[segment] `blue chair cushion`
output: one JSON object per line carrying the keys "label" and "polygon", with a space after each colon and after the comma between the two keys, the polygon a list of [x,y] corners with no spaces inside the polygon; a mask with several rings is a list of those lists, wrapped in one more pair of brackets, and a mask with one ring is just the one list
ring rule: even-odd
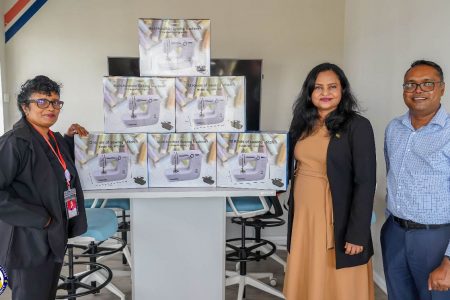
{"label": "blue chair cushion", "polygon": [[82,235],[84,237],[89,237],[93,238],[97,241],[102,241],[106,240],[111,237],[116,233],[118,226],[117,218],[115,213],[113,210],[105,208],[86,208],[86,212],[88,227],[87,232]]}
{"label": "blue chair cushion", "polygon": [[[264,208],[259,197],[249,196],[247,197],[231,197],[231,199],[234,205],[239,212],[245,212],[256,211],[260,210]],[[229,212],[233,212],[233,211],[227,200],[226,211]]]}
{"label": "blue chair cushion", "polygon": [[[126,198],[121,198],[117,199],[107,199],[107,201],[105,205],[105,208],[120,208],[126,210],[130,210],[130,199]],[[85,199],[85,207],[87,208],[91,208],[93,204],[94,200],[95,199]],[[104,199],[99,199],[96,204],[96,208],[100,208],[104,201]]]}

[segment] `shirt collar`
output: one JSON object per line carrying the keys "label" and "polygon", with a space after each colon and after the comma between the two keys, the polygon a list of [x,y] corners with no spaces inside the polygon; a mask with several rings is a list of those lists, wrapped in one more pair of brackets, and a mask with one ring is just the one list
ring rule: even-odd
{"label": "shirt collar", "polygon": [[[434,117],[431,120],[426,126],[433,124],[437,125],[441,127],[444,127],[447,121],[448,115],[443,105],[441,105]],[[412,130],[415,130],[411,123],[411,121],[409,111],[403,115],[399,117],[399,119],[403,125],[404,125]]]}

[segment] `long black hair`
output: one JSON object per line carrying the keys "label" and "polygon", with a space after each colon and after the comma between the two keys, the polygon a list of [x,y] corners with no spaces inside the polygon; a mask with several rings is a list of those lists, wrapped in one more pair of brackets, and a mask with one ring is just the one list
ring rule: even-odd
{"label": "long black hair", "polygon": [[335,73],[339,79],[342,89],[342,97],[338,107],[327,116],[325,120],[325,124],[331,136],[343,130],[347,124],[349,120],[357,114],[359,110],[357,101],[351,92],[349,81],[341,68],[334,64],[328,63],[323,63],[311,69],[304,82],[300,94],[293,106],[293,118],[290,127],[290,135],[294,142],[302,138],[306,137],[312,133],[319,118],[318,110],[312,102],[311,96],[315,87],[315,83],[319,73],[326,71],[331,71]]}

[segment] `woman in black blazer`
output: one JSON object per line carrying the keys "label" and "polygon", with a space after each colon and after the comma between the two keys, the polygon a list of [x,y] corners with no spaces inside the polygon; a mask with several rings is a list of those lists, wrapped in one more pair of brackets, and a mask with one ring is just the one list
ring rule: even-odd
{"label": "woman in black blazer", "polygon": [[335,64],[325,63],[312,68],[303,85],[300,95],[294,106],[294,114],[290,129],[291,144],[289,157],[291,186],[289,200],[288,241],[289,256],[285,279],[284,293],[287,300],[371,300],[374,296],[370,258],[373,254],[370,226],[376,180],[376,163],[374,137],[370,122],[359,114],[356,99],[351,93],[349,83],[343,71]]}
{"label": "woman in black blazer", "polygon": [[[73,123],[64,139],[59,133],[50,130],[57,120],[64,103],[60,100],[60,85],[44,76],[38,76],[22,85],[18,98],[18,108],[23,116],[12,129],[0,137],[0,264],[7,269],[13,300],[43,300],[54,299],[67,243],[67,239],[84,233],[87,228],[83,194],[73,159],[73,134],[84,135],[88,133],[81,126]],[[76,192],[76,196],[65,194],[67,190]]]}

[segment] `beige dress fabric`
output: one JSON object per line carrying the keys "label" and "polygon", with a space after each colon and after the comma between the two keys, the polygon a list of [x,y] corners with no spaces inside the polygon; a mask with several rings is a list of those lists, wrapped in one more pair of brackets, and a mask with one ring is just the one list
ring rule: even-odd
{"label": "beige dress fabric", "polygon": [[326,161],[329,138],[327,127],[323,126],[310,136],[300,141],[295,145],[294,154],[297,164],[297,168],[295,172],[294,201],[294,214],[290,252],[288,259],[283,292],[287,300],[374,300],[374,291],[371,262],[364,265],[336,270],[334,241],[332,199],[328,180],[326,174]]}

